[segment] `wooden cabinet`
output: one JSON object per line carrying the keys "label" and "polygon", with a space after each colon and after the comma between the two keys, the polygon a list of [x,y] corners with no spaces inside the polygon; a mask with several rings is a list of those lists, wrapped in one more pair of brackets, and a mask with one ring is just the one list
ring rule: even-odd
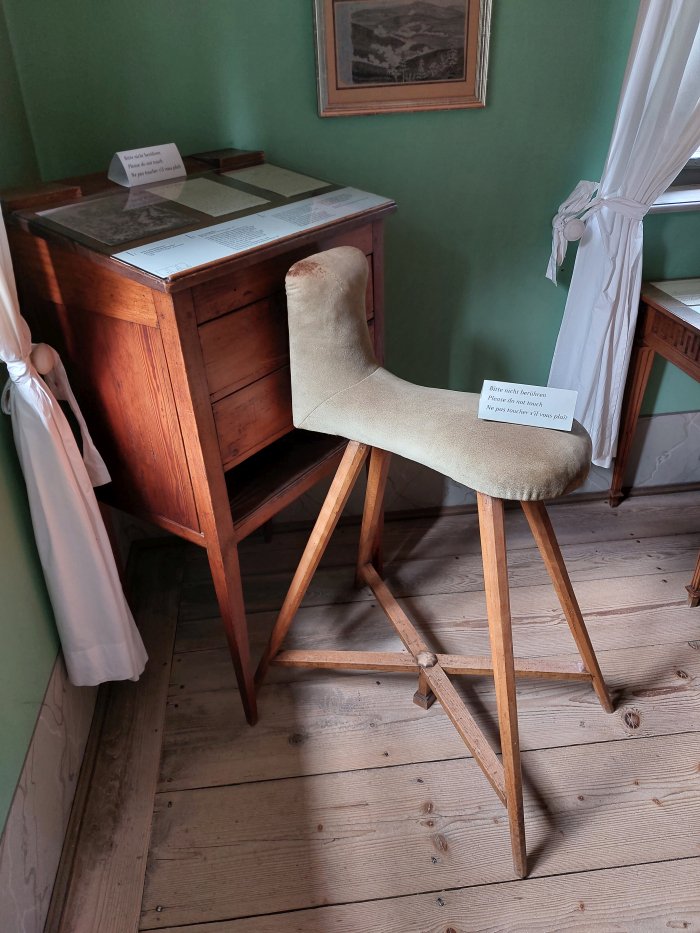
{"label": "wooden cabinet", "polygon": [[207,549],[214,584],[247,718],[253,722],[257,713],[236,544],[336,467],[344,447],[341,440],[294,430],[291,415],[284,275],[295,261],[320,250],[347,243],[365,252],[371,269],[366,305],[378,357],[382,357],[382,220],[394,205],[386,205],[182,275],[168,282],[137,270],[58,235],[37,230],[28,219],[15,218],[8,231],[22,307],[36,340],[51,343],[61,355],[89,427],[112,475],[112,484],[96,492],[105,502],[144,518]]}

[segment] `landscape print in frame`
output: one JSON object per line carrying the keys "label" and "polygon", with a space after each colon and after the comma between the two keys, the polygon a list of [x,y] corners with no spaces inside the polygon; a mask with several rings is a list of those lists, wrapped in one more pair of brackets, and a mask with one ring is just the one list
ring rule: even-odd
{"label": "landscape print in frame", "polygon": [[315,12],[319,107],[320,116],[351,115],[441,109],[484,107],[491,8],[491,0],[315,0]]}

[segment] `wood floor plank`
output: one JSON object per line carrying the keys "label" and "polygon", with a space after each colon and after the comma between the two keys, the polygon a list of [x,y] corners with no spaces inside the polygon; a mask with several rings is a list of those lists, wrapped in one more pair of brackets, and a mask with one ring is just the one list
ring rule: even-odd
{"label": "wood floor plank", "polygon": [[[624,502],[616,509],[610,509],[605,500],[584,503],[554,502],[547,507],[561,546],[584,541],[605,541],[652,537],[668,534],[696,533],[700,527],[700,490],[665,495],[635,497]],[[459,553],[478,553],[480,545],[476,514],[449,514],[445,515],[386,521],[384,542],[387,561],[450,556]],[[245,540],[240,549],[241,565],[245,573],[258,573],[265,569],[292,571],[298,562],[308,534],[308,528],[273,532],[271,538],[259,533]],[[325,565],[353,564],[356,557],[359,535],[359,525],[341,525],[335,532],[332,548],[324,559]],[[506,510],[507,540],[509,551],[532,546],[532,537],[519,509]],[[185,582],[200,582],[208,578],[208,568],[204,552],[192,551]]]}
{"label": "wood floor plank", "polygon": [[564,930],[574,933],[666,933],[670,930],[694,930],[700,927],[700,857],[684,860],[587,872],[556,877],[507,882],[484,886],[319,908],[275,915],[165,928],[161,933],[331,933],[367,933],[374,930],[383,933],[405,933],[419,930],[423,933],[549,933]]}
{"label": "wood floor plank", "polygon": [[[617,580],[585,581],[575,588],[596,651],[694,640],[700,638],[700,615],[690,610],[683,596],[671,597],[685,578],[684,573],[637,577],[633,583]],[[394,651],[401,646],[378,605],[371,603],[355,603],[332,607],[311,607],[300,610],[287,639],[286,648]],[[398,601],[428,643],[440,652],[482,655],[490,650],[483,592],[403,599]],[[515,656],[530,658],[569,654],[575,646],[553,590],[547,585],[522,588],[513,594],[512,607]],[[230,682],[224,640],[218,618],[180,623],[175,669],[179,689],[190,691],[223,687]],[[275,618],[274,612],[249,616],[252,657],[259,657]],[[277,682],[295,680],[299,673],[279,668],[269,672],[270,680]],[[201,651],[208,652],[206,659],[194,656]]]}
{"label": "wood floor plank", "polygon": [[[504,881],[513,878],[505,813],[473,760],[449,763],[424,763],[374,770],[161,794],[157,798],[141,922],[144,929],[226,919]],[[523,753],[523,767],[531,877],[619,867],[647,860],[650,852],[659,861],[697,856],[700,852],[700,734],[688,734],[668,742],[664,737]]]}
{"label": "wood floor plank", "polygon": [[[676,535],[634,539],[622,541],[587,542],[563,546],[562,551],[573,584],[588,580],[640,577],[650,573],[685,571],[689,579],[695,566],[700,545],[700,534]],[[480,554],[459,552],[448,557],[424,558],[387,562],[385,572],[392,591],[397,598],[436,594],[462,593],[483,590],[483,572]],[[320,567],[307,592],[303,605],[336,605],[347,602],[370,601],[374,598],[369,587],[354,588],[354,574],[346,567]],[[246,575],[243,586],[248,613],[280,609],[292,575],[286,571]],[[511,589],[549,581],[547,574],[535,546],[509,552],[509,580]],[[208,577],[205,581],[184,586],[181,615],[184,620],[216,615],[217,605],[213,587]]]}
{"label": "wood floor plank", "polygon": [[[163,791],[338,771],[348,771],[404,763],[464,757],[467,750],[437,704],[427,713],[411,702],[416,679],[406,675],[349,674],[335,671],[315,671],[292,682],[265,685],[259,694],[260,718],[254,730],[247,726],[233,682],[188,694],[175,685],[168,702],[159,788]],[[522,681],[517,685],[521,748],[534,749],[700,731],[700,652],[686,643],[600,652],[599,660],[619,705],[613,715],[605,714],[589,684]],[[478,723],[497,748],[495,704],[492,682],[485,678],[453,678]]]}
{"label": "wood floor plank", "polygon": [[119,933],[137,929],[149,841],[153,800],[157,780],[167,692],[184,561],[182,548],[165,546],[144,549],[138,558],[132,590],[135,602],[134,615],[149,655],[146,670],[138,682],[121,682],[112,684],[100,744],[74,858],[70,885],[57,929],[61,933]]}

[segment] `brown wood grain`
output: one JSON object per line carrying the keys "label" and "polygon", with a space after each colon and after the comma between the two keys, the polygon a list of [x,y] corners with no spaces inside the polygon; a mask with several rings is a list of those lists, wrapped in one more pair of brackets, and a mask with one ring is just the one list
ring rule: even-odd
{"label": "brown wood grain", "polygon": [[175,296],[157,296],[156,303],[164,342],[168,351],[168,359],[174,392],[176,396],[196,502],[220,614],[247,719],[252,724],[256,719],[256,704],[248,642],[248,634],[236,542],[226,485],[219,453],[213,414],[203,373],[204,367],[192,300],[188,292],[182,292]]}
{"label": "brown wood grain", "polygon": [[[586,544],[590,546],[599,542],[618,541],[621,548],[626,548],[625,540],[641,550],[645,538],[696,533],[700,527],[700,490],[675,492],[671,495],[644,495],[626,500],[622,508],[611,510],[604,499],[587,502],[582,509],[580,501],[555,501],[547,505],[549,515],[561,546]],[[452,512],[404,515],[390,514],[384,533],[385,559],[399,561],[417,558],[434,559],[480,553],[477,512],[468,510]],[[253,573],[261,556],[273,554],[279,569],[294,569],[306,532],[303,528],[285,526],[270,540],[249,538],[243,557]],[[334,535],[334,546],[327,558],[335,564],[349,564],[355,559],[357,550],[357,520],[340,523]],[[509,553],[533,546],[531,532],[520,507],[516,505],[512,510],[507,508],[505,516]]]}
{"label": "brown wood grain", "polygon": [[286,595],[268,642],[264,650],[256,672],[256,682],[259,686],[264,680],[270,663],[281,647],[332,535],[333,531],[369,453],[367,446],[351,440],[347,446],[324,503]]}
{"label": "brown wood grain", "polygon": [[[11,242],[21,295],[33,312],[34,338],[54,344],[63,357],[91,429],[114,480],[103,496],[108,504],[150,520],[204,548],[223,625],[250,721],[255,720],[255,700],[247,648],[248,640],[237,547],[239,541],[329,472],[336,459],[327,449],[284,473],[284,460],[265,485],[254,467],[236,472],[228,489],[224,471],[244,462],[292,431],[283,279],[290,265],[304,255],[344,243],[357,246],[370,256],[370,272],[376,267],[371,257],[378,219],[394,209],[391,204],[176,275],[167,281],[151,276],[56,232],[44,231],[29,211],[15,217],[11,227]],[[82,191],[91,193],[115,187],[100,173],[80,180]],[[375,306],[373,278],[370,273],[366,305],[369,318]],[[231,506],[242,524],[234,528]]]}
{"label": "brown wood grain", "polygon": [[286,303],[280,293],[270,298],[261,300],[240,310],[215,319],[199,327],[199,331],[210,394],[214,401],[282,367],[289,360],[289,342],[286,319]]}
{"label": "brown wood grain", "polygon": [[[410,702],[415,683],[411,676],[290,670],[272,667],[259,697],[260,721],[253,732],[247,727],[229,672],[226,652],[204,651],[175,656],[167,713],[160,786],[162,791],[270,780],[312,773],[340,772],[420,761],[447,760],[464,757],[467,751],[444,714],[435,708],[428,715]],[[667,644],[599,650],[600,662],[619,701],[615,715],[605,715],[588,683],[554,683],[525,679],[518,681],[520,738],[522,750],[634,740],[655,735],[668,735],[700,730],[700,652],[680,639],[684,633],[670,630]],[[494,743],[498,742],[495,696],[491,679],[453,679],[479,725]],[[634,624],[629,624],[624,633],[630,646],[634,644]],[[577,656],[573,653],[560,660],[570,663]],[[560,658],[547,658],[556,665]]]}
{"label": "brown wood grain", "polygon": [[287,365],[213,404],[213,411],[219,442],[221,460],[227,470],[293,430],[290,373]]}
{"label": "brown wood grain", "polygon": [[[313,253],[339,245],[353,245],[369,255],[372,251],[372,226],[365,224],[348,232],[332,233],[289,250],[283,254],[258,262],[254,266],[231,270],[228,275],[195,286],[192,291],[198,323],[203,323],[270,296],[283,290],[284,277],[290,266],[300,259]],[[368,285],[368,309],[373,307],[373,297]]]}
{"label": "brown wood grain", "polygon": [[[236,538],[241,541],[302,494],[308,491],[320,480],[333,474],[338,466],[347,443],[344,439],[302,431],[284,437],[227,473],[227,482]],[[301,546],[295,555],[298,560]]]}
{"label": "brown wood grain", "polygon": [[[353,772],[158,795],[141,922],[142,928],[210,921],[339,903],[506,881],[513,878],[503,808],[471,760],[447,764],[440,761],[385,768],[378,772]],[[697,776],[698,734],[684,734],[669,743],[664,737],[523,753],[523,767],[532,877],[619,867],[652,857],[658,861],[696,856],[700,798]]]}
{"label": "brown wood grain", "polygon": [[522,502],[521,504],[546,567],[579,651],[585,670],[591,673],[593,687],[605,711],[612,714],[614,708],[597,660],[594,650],[555,535],[543,502]]}
{"label": "brown wood grain", "polygon": [[70,250],[63,245],[34,237],[17,227],[11,226],[8,232],[20,295],[34,295],[52,303],[99,315],[113,317],[150,327],[156,327],[156,315],[152,292],[145,286],[120,276],[116,271],[90,261],[86,256]]}
{"label": "brown wood grain", "polygon": [[[287,324],[286,300],[283,291],[200,325],[199,331],[209,387],[213,402],[280,368],[289,362],[289,340]],[[367,316],[371,318],[372,299],[370,290],[367,302]]]}
{"label": "brown wood grain", "polygon": [[389,898],[237,920],[163,928],[161,933],[329,933],[364,933],[371,930],[393,933],[419,930],[423,933],[475,933],[499,933],[521,931],[545,933],[564,929],[573,933],[618,933],[625,930],[640,933],[666,933],[670,930],[694,930],[700,923],[700,858],[687,859],[578,873],[555,877],[428,892],[401,898]]}
{"label": "brown wood grain", "polygon": [[[582,583],[588,580],[636,577],[641,581],[647,575],[685,570],[687,579],[695,565],[700,535],[674,536],[636,541],[571,544],[561,548],[578,595]],[[483,577],[479,555],[470,553],[453,553],[449,560],[428,558],[393,560],[385,566],[385,574],[393,592],[399,599],[435,595],[439,602],[450,593],[465,594],[481,590]],[[372,601],[371,593],[367,588],[355,589],[352,576],[343,565],[321,566],[308,591],[304,606],[321,605],[331,602]],[[273,610],[280,605],[290,574],[287,570],[266,575],[264,582],[258,575],[250,574],[248,588],[249,612]],[[511,592],[535,584],[550,582],[547,573],[534,548],[511,551],[509,563]],[[183,617],[188,618],[192,612],[203,616],[214,614],[210,597],[207,605],[207,588],[194,579],[185,589],[183,600]],[[682,585],[676,595],[679,601],[684,599],[685,593]]]}
{"label": "brown wood grain", "polygon": [[106,461],[113,482],[107,492],[110,504],[139,515],[165,519],[172,524],[198,532],[199,524],[185,452],[177,404],[171,383],[161,331],[154,327],[62,306],[43,305],[40,309],[44,326],[40,331],[56,346],[70,375],[72,385],[95,443]]}
{"label": "brown wood grain", "polygon": [[111,685],[101,737],[72,867],[72,880],[60,918],[55,918],[57,933],[123,933],[137,928],[150,833],[153,796],[157,780],[166,697],[169,678],[183,565],[182,548],[145,548],[138,559],[133,586],[134,614],[149,655],[146,670],[137,683],[124,682]]}
{"label": "brown wood grain", "polygon": [[[634,631],[637,645],[644,646],[662,644],[667,636],[675,641],[696,639],[697,621],[678,592],[687,578],[687,571],[666,572],[633,577],[633,594],[620,577],[585,580],[576,584],[577,593],[596,651],[627,646],[628,626]],[[484,655],[490,651],[483,593],[476,588],[466,592],[402,597],[398,601],[420,630],[445,652]],[[399,642],[383,621],[382,611],[371,601],[338,600],[334,607],[335,626],[328,623],[327,605],[301,606],[294,632],[294,647],[338,647],[338,633],[342,634],[343,644],[351,648],[370,647],[374,650],[392,650]],[[540,657],[555,656],[575,650],[571,634],[551,584],[544,582],[512,589],[512,612],[515,648],[519,657]],[[181,620],[178,631],[178,650],[186,653],[218,648],[223,645],[216,610],[203,586],[187,588],[181,607]],[[250,614],[252,639],[260,648],[276,614],[275,609]],[[246,591],[251,592],[253,581],[262,589],[263,579],[247,576]],[[355,593],[346,570],[347,595]],[[316,578],[324,573],[321,566]]]}
{"label": "brown wood grain", "polygon": [[522,781],[511,619],[503,501],[480,493],[477,498],[484,573],[484,583],[491,652],[504,776],[506,804],[508,812],[514,868],[518,877],[524,877],[528,872],[524,821]]}

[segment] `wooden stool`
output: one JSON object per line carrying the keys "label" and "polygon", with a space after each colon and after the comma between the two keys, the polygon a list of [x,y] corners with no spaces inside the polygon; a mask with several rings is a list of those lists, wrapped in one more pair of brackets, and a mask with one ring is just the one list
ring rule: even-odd
{"label": "wooden stool", "polygon": [[[527,874],[527,866],[515,681],[520,677],[590,681],[605,711],[612,712],[613,707],[574,594],[546,509],[538,493],[551,481],[566,489],[581,482],[590,460],[585,433],[579,426],[574,434],[477,421],[473,396],[405,384],[380,368],[363,341],[366,262],[361,252],[341,247],[296,264],[287,279],[294,416],[296,426],[354,436],[347,447],[293,579],[255,676],[259,687],[271,663],[285,666],[410,673],[418,678],[414,702],[426,710],[436,697],[508,811],[514,867],[519,878]],[[435,653],[416,630],[381,577],[376,554],[391,453],[377,442],[387,434],[394,452],[405,454],[408,446],[415,460],[445,471],[445,464],[466,460],[456,479],[470,479],[477,492],[491,658]],[[284,640],[368,455],[370,459],[357,565],[357,581],[370,587],[406,649],[400,652],[283,650]],[[518,496],[583,661],[545,665],[537,661],[514,661],[504,523],[504,500],[514,495],[492,495],[488,486],[508,492],[517,488],[531,495]],[[497,756],[456,691],[448,675],[479,675],[492,674],[495,684],[502,756]],[[355,420],[356,409],[365,405],[364,391],[375,401],[370,418]],[[533,448],[534,467],[519,462]],[[480,457],[469,452],[469,443],[479,448]],[[427,412],[433,414],[433,423],[424,425]],[[394,389],[405,402],[399,408]],[[454,430],[457,423],[463,428],[464,436]],[[488,478],[501,465],[499,476]]]}

